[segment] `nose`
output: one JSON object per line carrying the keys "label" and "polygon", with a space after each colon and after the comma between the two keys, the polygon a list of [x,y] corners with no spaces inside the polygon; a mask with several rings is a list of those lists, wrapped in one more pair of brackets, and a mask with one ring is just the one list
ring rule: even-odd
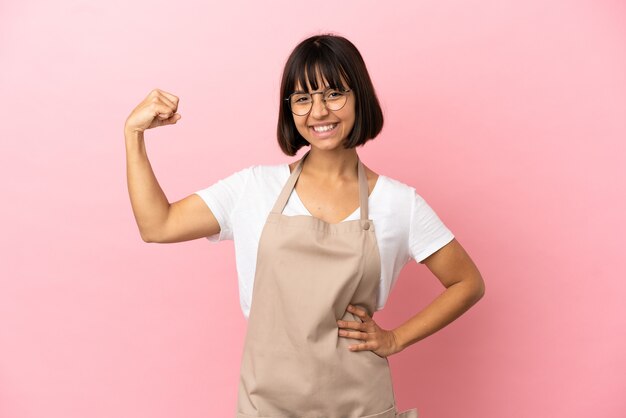
{"label": "nose", "polygon": [[320,94],[312,94],[312,107],[310,112],[311,116],[317,119],[320,119],[327,115],[328,115],[328,110],[323,100],[323,96]]}

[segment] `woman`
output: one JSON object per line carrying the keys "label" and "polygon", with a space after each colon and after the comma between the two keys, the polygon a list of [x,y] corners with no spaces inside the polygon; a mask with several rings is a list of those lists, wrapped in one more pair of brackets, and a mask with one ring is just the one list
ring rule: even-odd
{"label": "woman", "polygon": [[[282,79],[277,141],[285,154],[292,156],[305,145],[310,148],[301,159],[290,164],[249,167],[170,205],[153,174],[146,154],[143,134],[146,129],[178,122],[178,97],[156,89],[130,113],[125,126],[128,184],[132,206],[142,238],[147,242],[177,242],[206,237],[212,241],[234,238],[242,311],[249,320],[241,366],[237,418],[260,417],[299,417],[370,418],[417,417],[416,409],[397,412],[387,357],[424,338],[453,321],[482,297],[485,283],[468,254],[414,188],[369,170],[360,160],[355,148],[376,137],[382,128],[383,116],[362,56],[351,42],[341,36],[321,35],[302,40],[287,60]],[[374,311],[381,309],[402,267],[412,258],[426,265],[447,289],[422,311],[393,330],[382,329],[373,319]]]}

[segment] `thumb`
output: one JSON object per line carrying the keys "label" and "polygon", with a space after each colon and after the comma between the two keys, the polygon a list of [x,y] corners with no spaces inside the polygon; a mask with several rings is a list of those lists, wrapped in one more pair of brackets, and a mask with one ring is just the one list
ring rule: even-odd
{"label": "thumb", "polygon": [[169,124],[173,124],[180,120],[182,116],[178,113],[176,113],[164,120],[162,122],[163,125]]}

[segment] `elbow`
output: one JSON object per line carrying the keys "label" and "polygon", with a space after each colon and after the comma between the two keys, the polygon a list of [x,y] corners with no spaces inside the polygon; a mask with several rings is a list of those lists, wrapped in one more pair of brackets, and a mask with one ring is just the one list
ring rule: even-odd
{"label": "elbow", "polygon": [[141,232],[140,233],[141,239],[146,243],[150,243],[154,242],[152,238],[148,234]]}
{"label": "elbow", "polygon": [[472,306],[482,299],[485,293],[485,285],[484,281],[479,273],[468,276],[458,283],[462,283],[463,291],[463,299],[468,308]]}
{"label": "elbow", "polygon": [[147,243],[156,243],[160,242],[158,236],[152,231],[151,231],[144,229],[140,229],[140,235],[142,240]]}
{"label": "elbow", "polygon": [[141,236],[142,240],[146,243],[152,243],[156,241],[154,241],[150,238],[142,234]]}
{"label": "elbow", "polygon": [[485,291],[485,284],[483,279],[481,275],[479,274],[475,281],[474,288],[473,297],[474,295],[474,303],[478,302],[478,301],[484,297]]}

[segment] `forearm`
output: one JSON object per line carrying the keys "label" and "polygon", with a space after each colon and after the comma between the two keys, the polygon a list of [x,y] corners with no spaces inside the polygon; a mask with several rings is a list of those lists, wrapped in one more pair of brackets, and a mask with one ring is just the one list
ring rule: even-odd
{"label": "forearm", "polygon": [[465,312],[481,298],[484,291],[480,281],[461,281],[450,286],[436,298],[425,308],[414,316],[393,330],[400,351],[434,333],[449,324]]}
{"label": "forearm", "polygon": [[133,132],[125,131],[125,138],[127,170],[127,184],[133,212],[142,238],[146,241],[152,241],[155,233],[168,217],[169,203],[155,176],[148,158],[145,145],[143,132]]}

